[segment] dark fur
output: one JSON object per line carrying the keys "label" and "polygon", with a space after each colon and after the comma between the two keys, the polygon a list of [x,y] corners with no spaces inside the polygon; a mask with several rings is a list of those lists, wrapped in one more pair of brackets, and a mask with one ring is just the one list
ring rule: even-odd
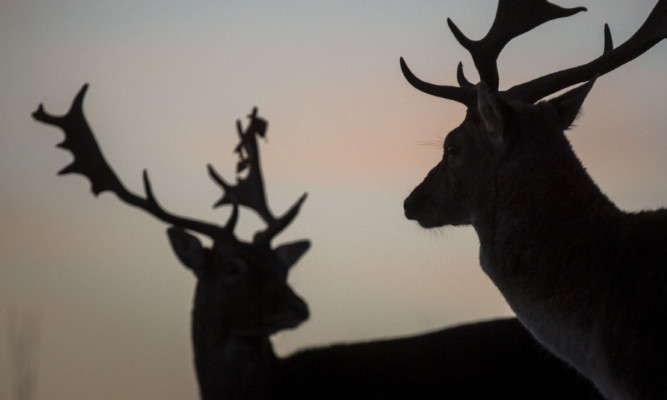
{"label": "dark fur", "polygon": [[281,380],[286,399],[481,399],[599,399],[599,395],[591,384],[540,347],[516,319],[505,319],[465,325],[415,337],[339,346],[303,351],[281,361]]}
{"label": "dark fur", "polygon": [[[667,210],[626,213],[618,209],[596,186],[575,155],[563,132],[573,121],[590,87],[590,83],[548,102],[532,106],[506,103],[495,95],[489,100],[502,104],[499,115],[482,115],[473,109],[464,123],[446,138],[445,148],[452,142],[461,147],[455,156],[447,155],[405,201],[406,216],[417,220],[425,227],[472,224],[480,238],[480,260],[483,268],[499,288],[520,319],[543,344],[591,378],[608,398],[667,399],[667,344],[667,314],[664,307],[667,302]],[[502,118],[502,132],[486,132],[483,118]],[[493,140],[502,135],[501,145]]]}

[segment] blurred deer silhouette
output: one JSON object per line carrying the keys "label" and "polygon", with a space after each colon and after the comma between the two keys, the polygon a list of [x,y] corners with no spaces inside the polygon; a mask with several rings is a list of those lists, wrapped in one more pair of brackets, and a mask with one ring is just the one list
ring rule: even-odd
{"label": "blurred deer silhouette", "polygon": [[[450,19],[448,24],[458,42],[471,53],[481,82],[474,86],[464,77],[462,63],[458,68],[458,87],[426,83],[415,76],[401,58],[401,67],[407,81],[422,92],[463,103],[468,109],[464,122],[445,137],[443,158],[405,200],[405,215],[427,228],[449,225],[473,225],[480,239],[480,259],[482,267],[500,290],[521,321],[543,345],[592,380],[604,396],[613,399],[667,399],[667,314],[664,307],[667,302],[667,209],[627,213],[620,210],[602,193],[581,165],[564,134],[574,121],[585,98],[596,78],[634,59],[667,36],[667,1],[660,0],[638,31],[622,45],[614,49],[609,29],[606,24],[604,54],[588,63],[547,75],[500,91],[496,60],[503,47],[512,39],[548,21],[578,13],[585,8],[562,8],[543,0],[499,0],[496,16],[488,34],[479,41],[469,40]],[[580,82],[586,83],[548,100],[538,101]]]}
{"label": "blurred deer silhouette", "polygon": [[[600,399],[594,387],[576,372],[541,348],[516,319],[496,320],[452,328],[415,337],[310,349],[282,359],[275,356],[269,336],[281,330],[295,327],[308,318],[308,309],[304,301],[293,292],[286,282],[288,271],[309,248],[309,242],[304,240],[272,248],[271,242],[297,215],[305,195],[280,218],[274,217],[267,204],[261,170],[257,137],[266,135],[267,122],[259,117],[254,109],[246,130],[237,122],[240,143],[235,150],[240,156],[237,170],[247,172],[247,176],[231,186],[209,166],[210,177],[224,189],[224,197],[215,205],[229,205],[233,207],[228,223],[223,227],[174,215],[161,207],[154,196],[148,177],[144,171],[145,197],[138,196],[125,188],[105,160],[85,119],[82,107],[87,84],[75,98],[70,110],[65,116],[51,116],[40,107],[33,115],[36,119],[64,130],[66,138],[59,146],[72,151],[76,159],[59,173],[80,173],[90,179],[94,195],[109,190],[125,202],[142,209],[160,220],[172,225],[167,231],[174,251],[183,264],[196,274],[197,283],[192,314],[192,337],[201,399],[354,399],[458,398],[473,399]],[[268,227],[254,235],[252,242],[246,243],[236,238],[233,232],[240,206],[250,208],[262,217]],[[187,231],[206,235],[213,240],[213,248],[204,248],[198,239]]]}

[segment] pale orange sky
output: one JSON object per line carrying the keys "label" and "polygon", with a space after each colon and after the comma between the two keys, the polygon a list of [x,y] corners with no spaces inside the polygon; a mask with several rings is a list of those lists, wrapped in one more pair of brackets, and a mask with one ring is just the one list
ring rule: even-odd
{"label": "pale orange sky", "polygon": [[[475,79],[470,58],[446,29],[447,16],[472,38],[480,38],[490,26],[496,4],[494,0],[402,1],[291,1],[64,1],[6,0],[0,3],[0,244],[0,400],[10,399],[11,365],[6,344],[7,310],[40,315],[37,399],[180,399],[197,397],[191,358],[189,316],[194,279],[173,256],[162,223],[117,201],[113,195],[91,196],[88,181],[78,176],[55,176],[72,158],[54,145],[63,139],[59,130],[33,122],[30,115],[42,101],[49,112],[63,113],[83,83],[90,82],[84,110],[109,161],[130,188],[141,190],[141,170],[148,168],[158,198],[170,211],[221,222],[226,212],[210,209],[221,193],[205,172],[209,161],[228,179],[233,177],[236,118],[244,118],[256,104],[269,123],[268,140],[261,149],[271,207],[280,213],[306,190],[310,195],[298,219],[279,239],[311,238],[314,246],[293,271],[290,282],[309,304],[313,318],[296,330],[278,335],[274,340],[281,355],[309,345],[410,334],[475,320],[511,314],[507,305],[478,266],[476,237],[471,227],[424,231],[403,217],[402,200],[441,156],[440,140],[465,117],[461,105],[424,95],[410,87],[401,76],[398,60],[403,55],[419,77],[438,83],[455,84],[456,63],[463,60],[468,78]],[[599,79],[569,137],[577,154],[603,191],[624,210],[667,206],[667,104],[665,70],[667,55],[664,42],[634,62]],[[561,0],[559,6],[586,6],[590,11],[545,25],[507,45],[499,61],[502,87],[595,58],[603,49],[603,23],[608,22],[618,45],[642,23],[656,1]],[[258,223],[247,216],[240,231],[248,236]]]}

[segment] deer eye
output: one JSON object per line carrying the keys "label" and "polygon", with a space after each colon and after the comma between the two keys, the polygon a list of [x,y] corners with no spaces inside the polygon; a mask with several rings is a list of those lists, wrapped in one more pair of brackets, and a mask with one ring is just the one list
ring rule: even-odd
{"label": "deer eye", "polygon": [[451,156],[455,156],[457,155],[459,151],[459,147],[455,145],[451,144],[449,144],[445,146],[445,158],[447,158]]}

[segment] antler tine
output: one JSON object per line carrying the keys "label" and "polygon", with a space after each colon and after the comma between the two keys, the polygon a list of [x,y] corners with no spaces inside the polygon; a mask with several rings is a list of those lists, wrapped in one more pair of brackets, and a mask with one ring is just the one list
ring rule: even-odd
{"label": "antler tine", "polygon": [[248,169],[248,175],[242,179],[237,177],[237,185],[228,184],[209,164],[209,173],[212,179],[222,187],[224,192],[223,197],[213,206],[216,207],[227,204],[242,205],[254,210],[267,223],[267,228],[255,234],[253,243],[269,245],[272,239],[286,227],[296,216],[306,197],[305,193],[281,218],[276,218],[268,207],[261,168],[259,150],[256,136],[264,137],[266,135],[267,121],[257,116],[257,108],[255,107],[249,117],[250,123],[244,132],[241,122],[237,120],[237,130],[241,140],[235,151],[239,154],[240,159],[237,165],[237,173]]}
{"label": "antler tine", "polygon": [[608,23],[605,23],[604,30],[604,45],[603,54],[606,54],[614,50],[613,41]]}
{"label": "antler tine", "polygon": [[459,62],[457,69],[457,81],[460,87],[464,89],[470,90],[474,90],[475,86],[476,85],[474,85],[468,81],[464,74],[463,67],[463,63]]}
{"label": "antler tine", "polygon": [[633,36],[614,50],[608,26],[605,26],[605,45],[603,55],[586,64],[553,73],[513,87],[505,92],[509,97],[519,99],[528,103],[532,103],[573,85],[590,80],[597,75],[605,74],[630,61],[642,54],[667,36],[667,0],[659,0],[646,20]]}
{"label": "antler tine", "polygon": [[142,209],[162,221],[190,230],[204,234],[214,239],[226,231],[221,227],[200,221],[177,216],[166,211],[158,203],[153,193],[147,171],[143,172],[143,180],[146,197],[141,197],[131,192],[125,188],[105,159],[85,118],[83,111],[83,100],[89,84],[85,84],[77,94],[68,112],[62,116],[55,116],[45,112],[42,103],[32,115],[38,121],[61,128],[65,134],[65,140],[57,146],[73,152],[74,161],[59,172],[59,175],[74,173],[82,174],[91,181],[91,190],[96,197],[100,192],[109,191],[115,193],[120,199],[129,204]]}
{"label": "antler tine", "polygon": [[[458,87],[442,85],[437,85],[426,82],[415,76],[413,72],[409,68],[402,57],[400,59],[400,64],[403,75],[410,84],[417,89],[423,92],[434,96],[456,101],[465,105],[468,107],[472,107],[476,101],[476,95],[473,88],[461,85],[463,87]],[[462,76],[462,72],[458,75]]]}
{"label": "antler tine", "polygon": [[512,39],[544,23],[554,19],[570,16],[582,11],[586,11],[586,7],[579,7],[567,9],[553,4],[545,0],[499,0],[495,18],[490,30],[483,39],[476,41],[468,39],[458,28],[451,19],[447,19],[448,26],[459,43],[470,52],[480,77],[492,90],[498,90],[499,80],[497,65],[497,59],[504,46]]}
{"label": "antler tine", "polygon": [[253,242],[259,244],[264,244],[269,245],[272,239],[276,236],[290,224],[298,214],[302,204],[307,197],[307,193],[304,193],[290,209],[281,217],[277,219],[272,223],[266,229],[255,234]]}

